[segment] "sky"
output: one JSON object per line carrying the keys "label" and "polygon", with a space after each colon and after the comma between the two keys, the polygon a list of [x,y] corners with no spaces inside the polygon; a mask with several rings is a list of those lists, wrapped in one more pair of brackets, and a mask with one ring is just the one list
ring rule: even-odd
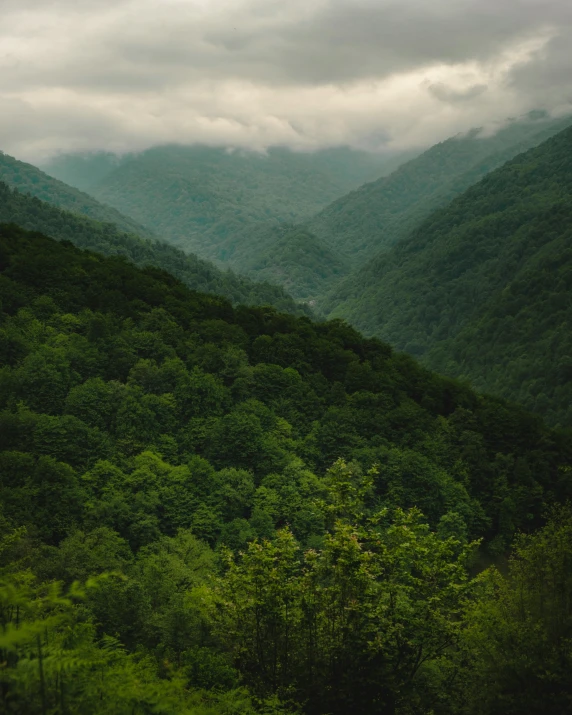
{"label": "sky", "polygon": [[0,0],[0,150],[30,161],[40,161],[58,152],[102,150],[125,152],[171,142],[247,147],[260,150],[273,145],[286,145],[301,150],[343,145],[379,150],[423,147],[477,126],[496,127],[505,120],[539,108],[560,115],[572,110],[572,0]]}

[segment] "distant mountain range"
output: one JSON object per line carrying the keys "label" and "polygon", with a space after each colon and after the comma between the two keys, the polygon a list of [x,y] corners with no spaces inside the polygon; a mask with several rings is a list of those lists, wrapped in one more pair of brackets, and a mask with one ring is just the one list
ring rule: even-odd
{"label": "distant mountain range", "polygon": [[[130,221],[179,245],[250,277],[243,279],[165,245],[151,244],[131,236],[102,240],[111,227],[91,229],[104,252],[124,252],[137,263],[155,263],[179,276],[189,285],[225,295],[235,302],[269,302],[291,312],[304,311],[284,291],[248,279],[269,280],[313,307],[324,317],[345,319],[362,330],[416,356],[432,369],[471,381],[476,387],[518,401],[557,424],[572,424],[572,382],[571,299],[568,270],[572,222],[572,168],[568,159],[572,151],[572,118],[552,119],[539,113],[509,123],[496,134],[485,136],[478,130],[444,141],[386,175],[341,196],[310,218],[303,218],[322,201],[368,173],[391,168],[379,158],[344,149],[303,156],[283,149],[270,150],[266,156],[201,147],[161,147],[121,158],[108,154],[57,158],[53,166],[87,184],[92,166],[93,193],[131,214],[114,222],[124,229]],[[82,200],[92,214],[104,215],[115,210],[7,157],[2,157],[5,172],[22,188],[40,189],[55,202],[66,200],[67,208]],[[38,229],[62,237],[55,229],[37,224]]]}
{"label": "distant mountain range", "polygon": [[171,146],[153,147],[141,153],[121,158],[104,155],[58,157],[44,169],[67,180],[73,179],[87,186],[86,174],[92,165],[95,182],[89,185],[89,192],[99,200],[114,207],[180,247],[210,258],[216,254],[218,242],[256,222],[297,222],[310,217],[330,202],[367,181],[391,171],[405,159],[406,155],[386,155],[341,148],[304,153],[277,147],[269,149],[266,153],[201,146]]}
{"label": "distant mountain range", "polygon": [[411,159],[411,154],[382,155],[341,148],[305,154],[275,147],[264,154],[198,146],[165,146],[122,157],[107,153],[60,155],[45,166],[46,170],[91,192],[96,199],[115,208],[148,230],[179,247],[251,277],[279,283],[297,299],[320,303],[352,271],[406,236],[434,210],[446,204],[491,171],[523,151],[537,145],[566,126],[570,119],[554,120],[540,113],[510,122],[493,136],[485,136],[478,130],[448,140]]}
{"label": "distant mountain range", "polygon": [[[124,219],[118,214],[118,224],[103,223],[58,207],[58,202],[68,196],[74,197],[74,190],[44,175],[35,168],[2,155],[1,159],[17,169],[18,182],[20,186],[41,186],[41,194],[52,199],[50,204],[34,196],[26,195],[0,181],[0,223],[13,223],[27,229],[41,232],[59,240],[66,240],[82,248],[96,251],[105,255],[122,255],[138,266],[152,265],[167,271],[176,276],[192,289],[221,295],[235,303],[255,305],[273,305],[284,311],[302,315],[310,314],[309,307],[297,304],[281,287],[239,276],[228,270],[223,271],[208,262],[186,253],[166,243],[123,231],[119,226],[129,225],[129,219]],[[91,213],[105,215],[107,208],[91,199],[87,205]],[[51,187],[55,187],[55,193],[50,192]],[[80,204],[73,204],[77,210]],[[118,213],[110,209],[112,215]]]}

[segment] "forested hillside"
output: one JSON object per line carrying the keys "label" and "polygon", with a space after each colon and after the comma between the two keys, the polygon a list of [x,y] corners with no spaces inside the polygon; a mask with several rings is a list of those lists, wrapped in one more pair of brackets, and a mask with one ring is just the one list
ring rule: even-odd
{"label": "forested hillside", "polygon": [[[552,431],[520,407],[477,394],[458,382],[430,373],[408,357],[338,321],[319,323],[263,308],[233,307],[224,299],[193,292],[163,270],[135,267],[121,256],[106,257],[11,226],[0,226],[0,690],[0,709],[9,713],[252,715],[373,715],[501,715],[566,713],[572,703],[570,637],[572,514],[549,505],[572,497],[572,445],[569,434]],[[505,555],[517,532],[538,529],[538,536],[519,537],[510,567],[471,578],[484,561]]]}
{"label": "forested hillside", "polygon": [[346,255],[356,266],[360,266],[379,251],[388,249],[415,229],[420,222],[437,209],[444,206],[491,171],[522,152],[541,143],[571,124],[572,118],[556,120],[538,118],[525,121],[515,121],[491,137],[481,138],[478,129],[464,136],[454,137],[434,146],[420,156],[408,162],[387,177],[365,185],[334,202],[307,223],[305,227],[333,249]]}
{"label": "forested hillside", "polygon": [[283,286],[294,298],[307,301],[321,297],[337,284],[349,271],[348,263],[344,258],[331,249],[322,241],[301,226],[286,224],[279,225],[257,224],[231,235],[219,244],[217,251],[213,258],[222,264],[228,265],[240,273],[261,280],[267,280],[275,284]]}
{"label": "forested hillside", "polygon": [[64,211],[34,198],[21,194],[0,181],[0,222],[15,223],[27,229],[41,232],[59,240],[67,240],[82,248],[86,248],[107,255],[121,255],[140,266],[150,265],[168,271],[193,289],[221,295],[233,302],[254,305],[273,305],[281,310],[302,315],[310,312],[307,306],[297,304],[281,287],[262,282],[258,282],[236,275],[230,271],[221,271],[212,264],[165,243],[142,238],[132,233],[124,233],[112,224],[105,224]]}
{"label": "forested hillside", "polygon": [[164,146],[149,149],[125,162],[90,190],[96,198],[111,205],[150,228],[163,238],[209,259],[216,257],[220,242],[257,222],[294,222],[310,216],[338,197],[364,182],[391,170],[397,160],[393,157],[341,148],[311,153],[295,152],[280,148],[271,148],[266,153],[199,146]]}
{"label": "forested hillside", "polygon": [[33,165],[18,160],[0,152],[0,180],[9,186],[62,209],[91,218],[97,221],[114,224],[124,231],[152,238],[154,234],[140,224],[110,206],[101,204],[92,197],[48,175]]}
{"label": "forested hillside", "polygon": [[[387,153],[383,156],[338,147],[331,150],[319,151],[292,157],[289,152],[278,152],[274,169],[279,170],[279,161],[285,158],[287,167],[289,160],[298,161],[299,167],[323,176],[332,177],[349,187],[390,172],[418,154],[420,150],[405,150]],[[40,166],[47,173],[72,186],[88,192],[95,187],[120,166],[137,157],[134,153],[119,155],[102,151],[55,155]],[[201,171],[200,163],[206,161],[207,168],[221,150],[210,151],[206,146],[195,145],[194,147],[186,147],[187,153],[193,156],[196,166],[194,171]],[[246,168],[243,161],[245,155],[238,150],[236,158]]]}
{"label": "forested hillside", "polygon": [[530,409],[545,415],[552,423],[572,426],[572,338],[572,129],[568,129],[534,149],[530,150],[498,169],[445,208],[433,214],[409,238],[377,258],[333,293],[329,305],[331,314],[348,318],[354,325],[420,357],[428,365],[444,373],[468,379],[479,388],[519,401]]}
{"label": "forested hillside", "polygon": [[39,165],[42,170],[51,176],[73,187],[89,193],[91,189],[104,179],[123,163],[131,158],[131,154],[118,155],[111,152],[101,151],[94,151],[90,152],[81,152],[69,154],[63,153],[55,155]]}

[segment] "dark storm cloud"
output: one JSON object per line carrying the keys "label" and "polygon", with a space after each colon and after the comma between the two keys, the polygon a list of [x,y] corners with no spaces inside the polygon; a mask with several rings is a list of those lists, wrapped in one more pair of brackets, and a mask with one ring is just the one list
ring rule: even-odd
{"label": "dark storm cloud", "polygon": [[[186,140],[233,142],[256,145],[277,141],[308,146],[339,142],[358,143],[368,136],[387,136],[398,144],[429,142],[472,125],[533,108],[559,106],[572,100],[571,64],[572,2],[565,0],[245,0],[0,0],[0,101],[13,108],[14,122],[5,116],[0,120],[1,144],[24,150],[43,141],[44,150],[92,145],[107,136],[107,144],[132,146],[177,137]],[[68,129],[58,133],[58,118]]]}

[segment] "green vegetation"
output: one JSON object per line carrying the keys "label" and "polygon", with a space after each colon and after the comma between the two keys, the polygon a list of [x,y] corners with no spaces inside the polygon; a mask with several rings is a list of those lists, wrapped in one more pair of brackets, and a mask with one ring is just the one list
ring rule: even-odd
{"label": "green vegetation", "polygon": [[150,149],[125,161],[89,191],[98,199],[109,204],[153,230],[163,238],[184,249],[194,251],[202,258],[215,259],[219,253],[219,245],[238,233],[243,234],[240,251],[251,256],[246,229],[258,222],[291,223],[310,216],[336,198],[364,182],[391,170],[396,164],[395,157],[341,148],[309,153],[295,152],[282,148],[270,148],[266,154],[242,150],[233,151],[203,146],[164,146]]}
{"label": "green vegetation", "polygon": [[408,238],[390,252],[382,254],[333,293],[329,304],[330,314],[345,317],[368,333],[377,335],[420,358],[433,369],[469,380],[477,387],[520,402],[529,409],[545,415],[553,424],[572,425],[571,314],[572,236],[572,129],[567,130],[495,171],[448,206],[432,215]]}
{"label": "green vegetation", "polygon": [[[267,308],[232,307],[225,299],[193,292],[163,270],[135,267],[121,256],[107,257],[4,224],[0,239],[0,710],[18,715],[77,714],[303,715],[515,715],[524,711],[557,715],[570,709],[572,516],[562,507],[543,527],[546,505],[571,498],[572,446],[569,434],[551,430],[523,410],[432,373],[377,340],[364,338],[342,322],[317,323]],[[471,580],[484,561],[504,556],[517,532],[539,533],[520,537],[506,576],[492,569]]]}
{"label": "green vegetation", "polygon": [[241,274],[282,286],[296,299],[308,301],[324,295],[328,289],[338,284],[348,272],[347,262],[333,251],[323,242],[303,228],[295,225],[273,225],[259,224],[232,235],[219,245],[216,257],[222,264],[226,263]]}
{"label": "green vegetation", "polygon": [[39,166],[45,173],[63,182],[68,185],[89,193],[91,189],[104,179],[123,163],[130,158],[131,154],[119,155],[102,151],[94,151],[92,152],[65,154],[57,154]]}
{"label": "green vegetation", "polygon": [[105,223],[114,223],[120,230],[130,233],[134,233],[147,238],[154,238],[150,231],[110,206],[103,205],[90,196],[48,175],[33,165],[20,161],[0,151],[0,181],[24,194],[28,194],[57,207]]}
{"label": "green vegetation", "polygon": [[256,305],[272,305],[284,311],[302,315],[310,312],[307,307],[296,303],[282,288],[267,283],[257,282],[236,275],[230,271],[221,271],[212,264],[162,242],[143,239],[136,235],[124,233],[112,224],[104,224],[58,209],[39,200],[19,193],[0,182],[0,222],[15,223],[27,229],[41,232],[59,240],[67,240],[82,248],[86,248],[107,255],[121,255],[140,266],[150,265],[168,271],[193,289],[224,296],[233,302]]}
{"label": "green vegetation", "polygon": [[408,235],[433,211],[447,204],[487,174],[522,152],[541,143],[569,125],[572,118],[558,120],[544,118],[514,122],[491,137],[481,138],[478,129],[465,136],[454,137],[434,146],[423,154],[405,164],[387,177],[365,185],[334,202],[306,224],[308,229],[335,251],[346,254],[355,266],[359,266],[382,250],[386,250]]}

